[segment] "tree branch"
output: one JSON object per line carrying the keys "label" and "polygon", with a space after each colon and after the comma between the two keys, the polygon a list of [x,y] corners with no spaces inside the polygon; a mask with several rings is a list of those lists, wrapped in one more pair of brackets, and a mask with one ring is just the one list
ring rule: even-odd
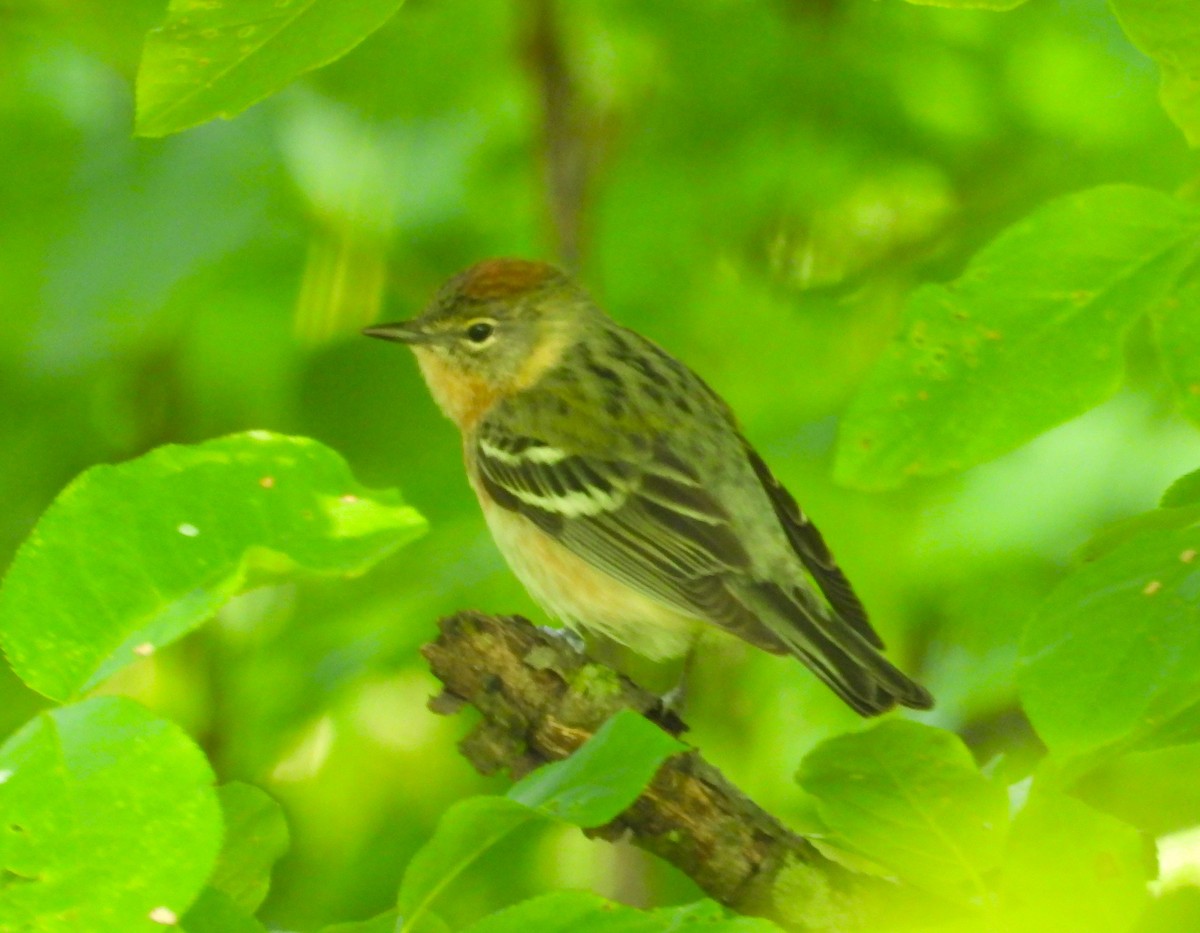
{"label": "tree branch", "polygon": [[[669,759],[635,803],[613,822],[588,834],[612,840],[621,837],[677,866],[712,898],[741,913],[766,916],[797,930],[844,930],[863,927],[870,905],[887,885],[828,860],[810,843],[753,803],[695,751]],[[515,779],[544,763],[567,757],[619,709],[633,708],[676,736],[687,728],[674,714],[664,712],[658,697],[576,650],[566,640],[535,627],[522,617],[497,617],[465,612],[440,620],[441,635],[422,651],[446,689],[429,704],[436,713],[452,713],[466,701],[481,711],[483,719],[459,745],[463,753],[482,774],[507,769]]]}

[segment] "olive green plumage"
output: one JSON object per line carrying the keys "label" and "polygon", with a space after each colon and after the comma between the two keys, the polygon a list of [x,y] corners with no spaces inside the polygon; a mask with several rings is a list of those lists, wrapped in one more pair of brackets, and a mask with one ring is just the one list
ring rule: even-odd
{"label": "olive green plumage", "polygon": [[[545,265],[502,260],[474,267],[446,284],[423,317],[402,327],[437,336],[437,351],[459,372],[497,388],[495,398],[464,431],[468,465],[484,503],[523,517],[585,563],[665,608],[664,619],[688,618],[708,622],[770,652],[794,654],[861,715],[875,715],[897,704],[928,709],[932,697],[881,656],[882,643],[818,532],[741,434],[730,408],[691,370],[655,344],[614,322],[563,274]],[[687,645],[685,640],[661,637],[646,624],[622,627],[624,641],[652,656]],[[575,625],[589,627],[588,613],[558,601],[547,607]]]}

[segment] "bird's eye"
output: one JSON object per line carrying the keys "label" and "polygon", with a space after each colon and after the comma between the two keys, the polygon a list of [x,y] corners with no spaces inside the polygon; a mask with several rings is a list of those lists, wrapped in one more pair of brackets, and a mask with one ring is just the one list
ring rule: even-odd
{"label": "bird's eye", "polygon": [[495,329],[493,324],[483,321],[479,321],[472,324],[467,328],[466,333],[468,339],[475,343],[482,343],[488,340],[493,334]]}

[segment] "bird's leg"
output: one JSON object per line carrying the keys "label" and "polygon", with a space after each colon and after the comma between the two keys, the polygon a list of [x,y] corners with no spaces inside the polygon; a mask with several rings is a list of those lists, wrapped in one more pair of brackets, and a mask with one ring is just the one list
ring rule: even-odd
{"label": "bird's leg", "polygon": [[694,664],[697,652],[698,638],[693,638],[684,659],[677,684],[661,696],[661,704],[666,711],[673,713],[677,716],[682,716],[686,704],[688,683]]}

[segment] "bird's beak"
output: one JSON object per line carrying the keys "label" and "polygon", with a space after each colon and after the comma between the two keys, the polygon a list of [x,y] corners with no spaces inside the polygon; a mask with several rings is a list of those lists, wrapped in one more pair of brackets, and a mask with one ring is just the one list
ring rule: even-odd
{"label": "bird's beak", "polygon": [[402,321],[398,322],[376,325],[363,329],[362,334],[367,336],[385,340],[410,344],[419,344],[428,343],[434,341],[434,336],[425,331],[414,321]]}

